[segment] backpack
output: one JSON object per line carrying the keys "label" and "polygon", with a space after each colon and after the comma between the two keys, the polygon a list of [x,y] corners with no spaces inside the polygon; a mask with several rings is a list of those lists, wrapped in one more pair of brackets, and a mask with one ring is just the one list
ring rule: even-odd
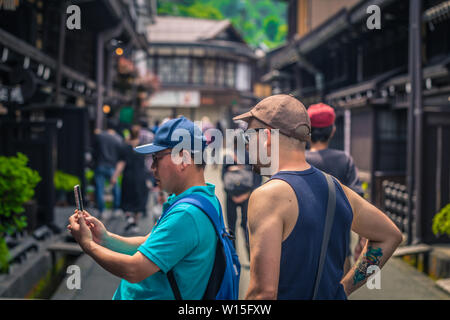
{"label": "backpack", "polygon": [[224,189],[228,194],[232,196],[236,196],[244,194],[252,190],[254,184],[252,171],[244,169],[241,169],[233,171],[228,171],[224,174],[223,179],[224,185]]}
{"label": "backpack", "polygon": [[[226,231],[221,207],[219,201],[219,209],[220,216],[217,215],[217,211],[210,201],[200,195],[192,194],[180,199],[171,205],[163,214],[161,218],[175,206],[180,203],[188,203],[194,205],[203,211],[211,221],[218,237],[214,265],[202,300],[237,300],[239,293],[240,263],[231,239],[230,234]],[[181,294],[174,277],[173,270],[167,271],[167,276],[176,300],[182,300]]]}

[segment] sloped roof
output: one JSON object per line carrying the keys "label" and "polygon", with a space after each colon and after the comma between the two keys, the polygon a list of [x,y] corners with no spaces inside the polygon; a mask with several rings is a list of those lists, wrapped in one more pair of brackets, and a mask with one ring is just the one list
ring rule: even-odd
{"label": "sloped roof", "polygon": [[184,17],[162,16],[157,16],[155,23],[148,26],[147,38],[150,43],[153,42],[162,43],[166,42],[171,43],[184,43],[212,39],[222,32],[229,28],[230,28],[235,35],[243,42],[242,38],[232,26],[229,20],[213,20]]}

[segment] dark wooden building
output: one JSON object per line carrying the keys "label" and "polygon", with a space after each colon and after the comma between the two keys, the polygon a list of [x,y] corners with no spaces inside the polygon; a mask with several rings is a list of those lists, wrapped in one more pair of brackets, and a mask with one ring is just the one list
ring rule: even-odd
{"label": "dark wooden building", "polygon": [[246,109],[254,102],[253,91],[254,66],[256,58],[255,54],[228,20],[214,20],[178,17],[163,16],[156,18],[156,22],[148,27],[149,32],[148,39],[150,44],[148,66],[158,78],[161,85],[160,90],[150,97],[147,105],[149,114],[156,120],[183,115],[194,120],[200,120],[206,116],[214,123],[220,120],[227,120],[225,126],[230,126],[232,114],[240,113],[240,109]]}
{"label": "dark wooden building", "polygon": [[[85,1],[30,0],[26,1],[14,1],[18,5],[0,8],[0,155],[14,155],[19,151],[27,155],[30,160],[30,166],[38,171],[42,178],[36,190],[36,198],[38,202],[38,225],[52,223],[55,194],[53,183],[54,172],[58,169],[78,177],[84,186],[86,168],[91,136],[95,128],[102,129],[105,123],[104,105],[108,104],[112,109],[134,104],[133,86],[125,85],[136,76],[136,72],[120,72],[120,59],[132,60],[137,51],[146,52],[148,45],[145,35],[145,26],[153,21],[151,1],[123,1],[113,0]],[[69,29],[66,22],[74,12],[66,9],[72,5],[78,6],[81,19],[80,29]]]}
{"label": "dark wooden building", "polygon": [[[431,226],[433,216],[450,201],[450,36],[450,1],[437,1],[433,0],[411,1],[380,0],[376,1],[360,1],[353,6],[342,8],[321,24],[301,37],[293,37],[285,46],[269,56],[264,81],[272,85],[273,92],[294,94],[307,106],[320,101],[325,102],[336,108],[338,132],[333,145],[350,153],[358,167],[361,179],[368,184],[368,196],[373,203],[383,209],[408,236],[410,242],[425,242],[430,243],[448,241],[432,235]],[[375,3],[381,10],[381,29],[369,29],[367,8]],[[420,28],[414,31],[412,17],[417,17]]]}

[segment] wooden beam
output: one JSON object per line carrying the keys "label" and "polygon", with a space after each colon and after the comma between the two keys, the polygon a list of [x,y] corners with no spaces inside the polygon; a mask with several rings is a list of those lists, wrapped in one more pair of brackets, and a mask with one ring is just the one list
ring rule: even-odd
{"label": "wooden beam", "polygon": [[[24,56],[27,56],[36,61],[40,63],[44,64],[54,70],[56,70],[57,66],[57,61],[45,54],[41,51],[33,46],[29,44],[9,33],[1,29],[0,30],[0,44]],[[62,74],[65,76],[80,82],[86,83],[90,88],[96,88],[95,82],[82,74],[62,64]]]}

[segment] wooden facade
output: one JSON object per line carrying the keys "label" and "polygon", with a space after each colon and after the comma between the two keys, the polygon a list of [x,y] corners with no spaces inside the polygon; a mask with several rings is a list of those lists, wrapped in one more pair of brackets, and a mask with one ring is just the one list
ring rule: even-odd
{"label": "wooden facade", "polygon": [[[90,138],[95,128],[103,128],[106,117],[101,108],[105,102],[118,109],[126,104],[133,104],[134,96],[120,86],[120,74],[112,40],[124,47],[124,57],[131,60],[135,51],[146,51],[148,47],[145,35],[138,31],[141,18],[149,22],[152,13],[149,6],[139,7],[136,1],[131,1],[126,4],[117,0],[76,2],[81,11],[81,30],[66,28],[67,15],[66,10],[71,2],[52,0],[17,1],[18,7],[0,10],[0,154],[10,156],[20,151],[29,157],[31,167],[39,171],[43,180],[36,189],[39,225],[52,223],[54,200],[53,174],[58,169],[78,177],[83,184],[85,180],[86,156],[90,151]],[[136,74],[127,74],[126,78],[134,78]]]}
{"label": "wooden facade", "polygon": [[[418,46],[412,46],[414,38],[411,32],[410,1],[377,1],[381,11],[381,30],[370,30],[367,26],[367,7],[372,1],[359,1],[355,6],[343,9],[301,38],[293,39],[268,59],[266,79],[277,92],[295,94],[306,106],[323,101],[335,107],[338,115],[337,124],[343,126],[340,137],[343,141],[333,143],[351,153],[360,172],[361,179],[369,185],[368,194],[372,202],[387,212],[409,237],[409,242],[420,241],[429,243],[449,241],[434,236],[431,231],[432,217],[450,201],[449,149],[450,91],[450,38],[449,1],[422,0],[420,10],[421,25]],[[393,205],[388,193],[395,189],[386,183],[396,184],[395,193],[405,193],[412,181],[414,192],[410,204],[402,200]],[[411,71],[419,69],[422,76],[419,86],[414,85]],[[411,112],[414,101],[412,92],[421,98],[420,109]],[[414,54],[418,54],[422,66],[414,62]],[[414,127],[408,121],[408,115],[413,115]],[[344,119],[344,113],[351,114]],[[270,73],[279,77],[269,77]],[[410,149],[409,143],[416,147]]]}
{"label": "wooden facade", "polygon": [[[166,117],[175,117],[183,115],[194,120],[201,120],[206,115],[213,124],[221,121],[223,127],[232,127],[231,117],[255,102],[253,95],[253,85],[255,58],[255,54],[228,20],[219,21],[178,17],[156,17],[156,24],[149,26],[149,41],[150,45],[148,65],[150,70],[156,75],[160,82],[160,90],[147,100],[147,111],[153,120],[161,120]],[[174,96],[182,97],[175,102]],[[178,25],[177,31],[173,29],[173,25]]]}

